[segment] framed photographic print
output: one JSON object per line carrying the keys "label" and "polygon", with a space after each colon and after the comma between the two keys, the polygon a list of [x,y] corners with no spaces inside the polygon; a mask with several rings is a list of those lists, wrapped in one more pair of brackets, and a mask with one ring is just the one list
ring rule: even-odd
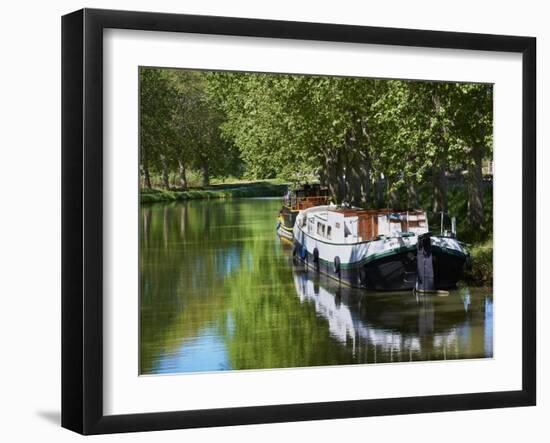
{"label": "framed photographic print", "polygon": [[84,434],[108,433],[535,405],[536,396],[535,38],[217,17],[84,9],[62,17],[62,159],[63,163],[62,426]]}

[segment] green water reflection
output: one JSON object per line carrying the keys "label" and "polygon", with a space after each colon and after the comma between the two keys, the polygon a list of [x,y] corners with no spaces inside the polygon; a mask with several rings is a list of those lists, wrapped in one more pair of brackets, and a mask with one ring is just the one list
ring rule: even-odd
{"label": "green water reflection", "polygon": [[292,264],[289,246],[278,239],[275,233],[275,221],[280,205],[279,199],[244,199],[227,201],[206,200],[149,205],[141,207],[140,258],[140,372],[146,374],[272,368],[492,357],[493,300],[491,291],[475,288],[464,288],[454,291],[448,297],[432,296],[418,297],[411,293],[372,293],[340,287],[337,282]]}

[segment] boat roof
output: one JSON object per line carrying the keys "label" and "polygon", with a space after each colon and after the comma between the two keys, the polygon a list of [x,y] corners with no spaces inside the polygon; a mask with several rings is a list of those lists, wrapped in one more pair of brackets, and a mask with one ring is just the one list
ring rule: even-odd
{"label": "boat roof", "polygon": [[367,209],[351,207],[339,206],[329,206],[326,210],[342,214],[346,217],[362,215],[378,215],[401,214],[422,214],[426,212],[421,209],[404,209],[406,210],[389,208],[377,209]]}
{"label": "boat roof", "polygon": [[290,191],[292,193],[303,196],[328,196],[329,192],[328,188],[324,187],[319,184],[305,184],[300,187]]}

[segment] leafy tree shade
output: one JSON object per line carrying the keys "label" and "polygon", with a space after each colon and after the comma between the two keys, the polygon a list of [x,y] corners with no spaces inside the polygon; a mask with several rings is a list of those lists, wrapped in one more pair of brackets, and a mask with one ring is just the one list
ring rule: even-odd
{"label": "leafy tree shade", "polygon": [[144,187],[151,188],[151,170],[162,176],[162,186],[166,189],[170,188],[169,177],[174,171],[179,177],[178,186],[183,189],[187,189],[187,178],[186,173],[189,168],[201,170],[203,186],[208,186],[212,175],[224,175],[240,170],[240,159],[238,153],[230,141],[221,137],[222,133],[220,127],[225,117],[221,111],[216,97],[208,94],[205,85],[208,80],[208,74],[200,72],[151,68],[141,68],[140,73],[140,129],[142,182]]}
{"label": "leafy tree shade", "polygon": [[168,152],[173,143],[172,117],[173,95],[171,85],[162,70],[150,69],[140,69],[140,165],[145,187],[151,188],[151,168],[157,169],[166,160]]}
{"label": "leafy tree shade", "polygon": [[447,177],[451,171],[466,169],[472,222],[477,225],[483,215],[483,200],[481,167],[483,159],[490,159],[492,151],[492,86],[329,77],[220,73],[210,78],[209,88],[220,97],[227,120],[222,125],[223,132],[232,138],[241,151],[249,173],[256,177],[270,177],[276,174],[297,183],[312,175],[328,186],[335,201],[372,206],[399,204],[397,194],[399,190],[406,190],[406,206],[416,204],[416,186],[431,180],[433,191],[433,211],[447,211]]}
{"label": "leafy tree shade", "polygon": [[448,210],[449,180],[464,182],[467,189],[469,224],[483,227],[485,222],[482,164],[492,158],[492,85],[388,80],[319,76],[187,71],[145,68],[141,70],[141,168],[144,187],[151,187],[150,170],[161,176],[164,187],[169,187],[168,176],[170,171],[179,175],[179,187],[187,188],[186,170],[201,170],[205,187],[213,176],[232,176],[261,179],[278,177],[296,183],[316,180],[329,187],[333,201],[366,206],[417,206],[419,188],[431,188],[431,209],[435,212]]}

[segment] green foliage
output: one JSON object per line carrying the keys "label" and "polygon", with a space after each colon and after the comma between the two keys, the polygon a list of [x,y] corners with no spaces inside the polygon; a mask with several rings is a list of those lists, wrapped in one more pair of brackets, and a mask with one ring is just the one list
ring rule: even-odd
{"label": "green foliage", "polygon": [[[182,188],[209,184],[212,176],[218,182],[227,177],[252,180],[277,178],[293,184],[316,181],[329,188],[333,202],[345,202],[365,207],[417,206],[417,189],[430,188],[429,199],[422,199],[423,209],[438,211],[456,210],[452,190],[448,190],[449,176],[459,176],[467,191],[460,205],[466,205],[464,222],[480,227],[480,233],[487,230],[485,213],[486,207],[481,162],[492,159],[492,85],[278,74],[213,72],[143,68],[141,72],[141,111],[142,171],[145,180],[147,168],[160,177],[163,188]],[[195,171],[195,180],[189,184],[190,171]]]}
{"label": "green foliage", "polygon": [[493,243],[491,238],[482,243],[475,245],[470,248],[470,252],[472,261],[472,269],[466,272],[464,279],[466,283],[474,284],[478,286],[492,286],[493,282]]}
{"label": "green foliage", "polygon": [[[478,243],[484,241],[492,236],[493,206],[492,208],[493,194],[492,184],[487,184],[484,188],[483,193],[485,202],[484,213],[484,223],[481,225],[472,225],[468,217],[468,195],[466,187],[464,183],[456,183],[450,187],[448,194],[448,217],[456,217],[458,238],[462,241],[469,243]],[[419,207],[429,207],[432,197],[432,189],[429,184],[425,184],[418,188]],[[432,232],[439,232],[437,226],[439,222],[440,214],[435,214],[428,211],[429,224]]]}
{"label": "green foliage", "polygon": [[208,93],[205,86],[208,79],[205,73],[190,71],[153,68],[140,68],[140,120],[141,164],[142,174],[161,174],[168,176],[175,170],[182,177],[181,182],[186,181],[188,187],[189,169],[201,171],[203,184],[208,184],[210,174],[222,175],[239,172],[241,161],[237,151],[232,143],[221,137],[220,127],[224,119],[216,98]]}
{"label": "green foliage", "polygon": [[[463,168],[471,162],[490,157],[492,149],[492,86],[332,77],[253,74],[218,73],[210,75],[208,86],[211,93],[218,96],[226,117],[221,129],[240,149],[248,176],[258,178],[279,176],[292,182],[303,182],[305,177],[315,177],[330,187],[334,200],[372,206],[378,204],[372,194],[372,185],[383,179],[386,205],[390,194],[411,185],[426,183],[434,174],[434,170],[448,171]],[[480,153],[479,159],[471,153],[475,151]]]}

